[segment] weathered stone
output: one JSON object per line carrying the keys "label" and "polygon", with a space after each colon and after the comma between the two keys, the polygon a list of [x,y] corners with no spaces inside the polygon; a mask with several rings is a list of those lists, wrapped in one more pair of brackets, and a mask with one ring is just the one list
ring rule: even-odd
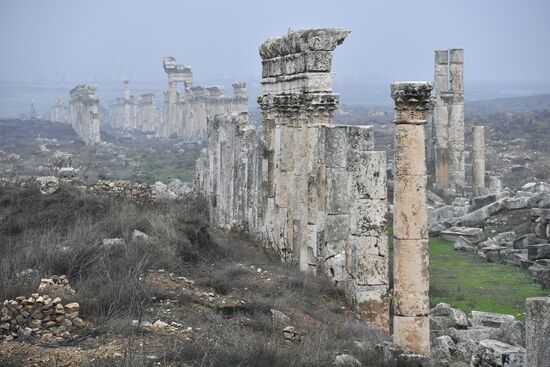
{"label": "weathered stone", "polygon": [[458,329],[463,329],[468,327],[468,320],[465,313],[459,309],[453,308],[449,305],[445,303],[438,303],[430,312],[430,318],[440,321],[438,323],[442,328],[446,329],[452,327]]}
{"label": "weathered stone", "polygon": [[547,347],[550,345],[550,297],[533,297],[526,300],[526,334],[527,362],[526,367],[540,367],[547,366],[548,361],[550,361],[550,348]]}
{"label": "weathered stone", "polygon": [[514,346],[491,339],[485,339],[480,342],[473,355],[470,364],[473,367],[503,367],[507,366],[512,367],[523,367],[525,360],[525,348]]}
{"label": "weathered stone", "polygon": [[494,313],[478,311],[471,311],[472,316],[471,323],[475,326],[480,326],[499,327],[503,324],[515,321],[516,320],[514,316],[510,315]]}
{"label": "weathered stone", "polygon": [[358,367],[362,366],[361,362],[358,359],[351,355],[347,354],[342,354],[335,357],[334,366],[343,367]]}
{"label": "weathered stone", "polygon": [[37,177],[36,180],[39,186],[40,192],[45,195],[49,195],[55,193],[59,188],[59,181],[56,177],[52,176],[45,176],[41,177]]}
{"label": "weathered stone", "polygon": [[449,360],[456,349],[456,346],[454,342],[451,337],[447,336],[440,336],[431,341],[431,358],[435,359],[439,361],[444,360]]}
{"label": "weathered stone", "polygon": [[406,347],[417,353],[427,356],[430,350],[428,313],[429,313],[428,291],[429,285],[427,238],[428,234],[427,199],[424,125],[426,121],[426,112],[432,87],[429,83],[403,82],[391,84],[391,95],[395,103],[395,161],[396,171],[394,189],[394,299],[395,304],[394,323],[394,340],[398,345]]}
{"label": "weathered stone", "polygon": [[479,243],[483,237],[483,231],[481,228],[469,227],[453,227],[447,230],[441,231],[441,238],[442,238],[448,241],[456,241],[461,238],[467,239],[470,243],[475,244]]}

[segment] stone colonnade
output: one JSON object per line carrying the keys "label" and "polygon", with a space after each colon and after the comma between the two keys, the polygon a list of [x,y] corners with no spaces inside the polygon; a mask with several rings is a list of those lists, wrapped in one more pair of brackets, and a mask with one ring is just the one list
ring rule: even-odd
{"label": "stone colonnade", "polygon": [[282,37],[268,40],[261,47],[263,93],[258,99],[262,112],[263,135],[259,141],[246,113],[209,117],[208,128],[208,146],[197,163],[197,188],[209,198],[212,223],[228,228],[241,228],[273,247],[284,261],[295,261],[303,271],[325,274],[345,289],[348,297],[365,320],[374,322],[384,329],[389,330],[388,267],[386,225],[386,153],[373,151],[373,127],[332,125],[332,117],[340,96],[332,93],[332,51],[343,42],[349,32],[341,29],[325,28],[294,31]]}
{"label": "stone colonnade", "polygon": [[55,105],[52,106],[50,114],[50,120],[56,122],[60,122],[67,123],[68,121],[68,113],[66,105],[62,103],[62,101],[58,98],[56,101]]}
{"label": "stone colonnade", "polygon": [[217,114],[230,113],[234,112],[239,113],[248,111],[248,100],[246,83],[235,83],[233,86],[233,96],[229,97],[225,95],[225,90],[223,86],[217,86],[205,87],[199,86],[188,88],[182,92],[178,92],[177,115],[177,134],[183,137],[195,139],[202,139],[206,138],[207,132],[206,120],[208,116],[213,116]]}
{"label": "stone colonnade", "polygon": [[70,91],[69,115],[69,121],[77,134],[83,139],[86,144],[94,144],[100,142],[100,129],[99,106],[99,100],[96,96],[96,86],[86,85],[78,85]]}
{"label": "stone colonnade", "polygon": [[141,94],[141,98],[138,103],[138,108],[136,128],[146,132],[155,132],[157,123],[157,102],[156,95],[152,93]]}
{"label": "stone colonnade", "polygon": [[130,93],[128,80],[123,80],[124,92],[123,97],[115,99],[109,102],[108,114],[109,116],[109,123],[113,128],[122,129],[133,129],[137,128],[138,110],[137,102],[135,96]]}
{"label": "stone colonnade", "polygon": [[[176,64],[175,57],[169,56],[164,58],[164,70],[168,75],[169,89],[165,95],[163,125],[158,132],[161,137],[178,136],[195,140],[205,139],[207,132],[206,117],[222,113],[247,112],[248,108],[247,88],[245,83],[233,83],[234,97],[226,97],[224,87],[218,86],[207,87],[199,86],[193,87],[193,75],[190,67]],[[184,90],[178,92],[177,85],[180,81],[184,83]]]}
{"label": "stone colonnade", "polygon": [[428,238],[427,203],[427,174],[425,152],[425,131],[426,117],[432,86],[426,82],[401,82],[391,84],[391,95],[395,102],[395,176],[394,199],[394,224],[393,228],[394,244],[394,306],[393,329],[395,342],[423,355],[429,355],[430,342],[429,309]]}

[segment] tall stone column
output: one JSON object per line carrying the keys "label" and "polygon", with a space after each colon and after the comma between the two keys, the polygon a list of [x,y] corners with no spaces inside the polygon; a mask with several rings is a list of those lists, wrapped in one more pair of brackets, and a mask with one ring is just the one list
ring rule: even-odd
{"label": "tall stone column", "polygon": [[485,126],[475,126],[473,130],[473,147],[472,170],[473,188],[473,192],[475,196],[481,196],[485,194]]}
{"label": "tall stone column", "polygon": [[452,96],[450,100],[449,113],[449,185],[451,189],[457,189],[457,187],[464,186],[465,182],[464,136],[464,64],[464,49],[451,49],[449,52],[449,64],[450,86]]}
{"label": "tall stone column", "polygon": [[435,95],[433,99],[433,141],[434,145],[433,152],[435,175],[435,188],[439,190],[445,189],[449,187],[449,160],[448,156],[449,124],[449,114],[448,110],[449,96],[449,77],[448,50],[435,50],[435,66],[434,79]]}
{"label": "tall stone column", "polygon": [[527,363],[526,367],[547,367],[550,360],[550,297],[534,297],[526,299],[526,341]]}
{"label": "tall stone column", "polygon": [[429,321],[428,317],[429,311],[428,236],[427,213],[427,184],[425,150],[425,131],[426,115],[432,87],[429,82],[400,82],[391,84],[391,95],[395,102],[395,173],[394,206],[394,311],[393,323],[395,343],[422,355],[429,355],[430,343]]}

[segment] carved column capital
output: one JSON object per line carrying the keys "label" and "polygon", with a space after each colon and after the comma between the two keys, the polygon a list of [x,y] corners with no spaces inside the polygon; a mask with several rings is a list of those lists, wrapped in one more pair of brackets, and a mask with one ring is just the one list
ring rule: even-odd
{"label": "carved column capital", "polygon": [[396,114],[394,122],[397,124],[426,124],[426,113],[429,108],[432,86],[429,82],[397,82],[391,84],[391,95],[395,102],[395,108]]}

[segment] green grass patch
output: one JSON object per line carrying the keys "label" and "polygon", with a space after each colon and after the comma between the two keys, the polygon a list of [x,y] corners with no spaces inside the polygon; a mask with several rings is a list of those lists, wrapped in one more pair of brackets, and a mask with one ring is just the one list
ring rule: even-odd
{"label": "green grass patch", "polygon": [[511,314],[520,319],[524,319],[524,306],[526,297],[547,296],[549,292],[529,279],[527,272],[518,267],[508,264],[487,262],[475,254],[458,252],[452,246],[450,242],[437,238],[430,238],[429,244],[430,260],[430,302],[434,305],[441,302],[447,303],[468,313],[473,310]]}

